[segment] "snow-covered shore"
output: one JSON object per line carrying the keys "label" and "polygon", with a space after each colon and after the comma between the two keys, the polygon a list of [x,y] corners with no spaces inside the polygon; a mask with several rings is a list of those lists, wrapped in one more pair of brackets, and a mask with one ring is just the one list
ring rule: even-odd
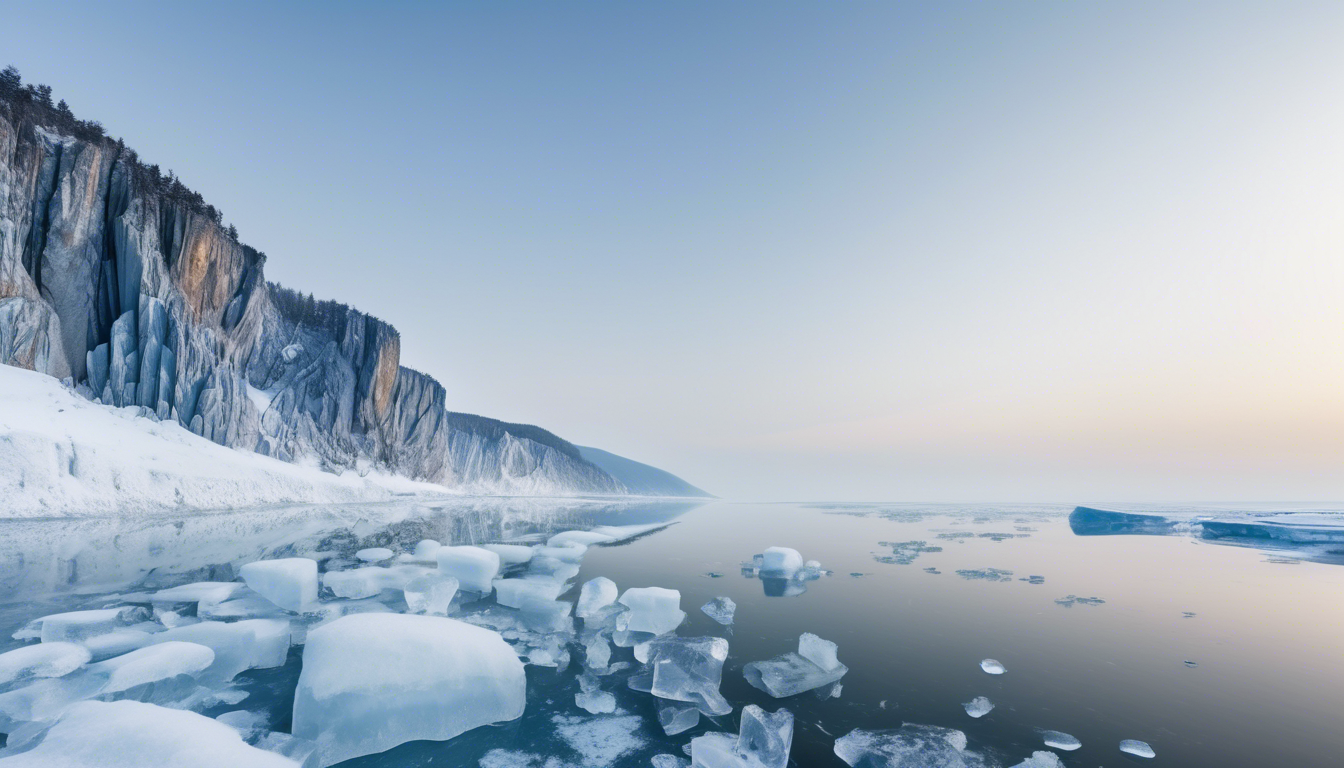
{"label": "snow-covered shore", "polygon": [[0,364],[0,518],[17,518],[144,514],[283,503],[325,503],[384,500],[405,495],[458,495],[445,487],[380,473],[339,475],[221,446],[186,430],[173,422],[141,417],[136,407],[118,408],[93,403],[70,391],[50,376]]}

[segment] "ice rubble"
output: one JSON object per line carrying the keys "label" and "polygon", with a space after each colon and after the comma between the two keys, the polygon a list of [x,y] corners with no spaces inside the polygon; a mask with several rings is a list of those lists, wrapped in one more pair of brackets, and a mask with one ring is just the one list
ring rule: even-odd
{"label": "ice rubble", "polygon": [[981,669],[987,674],[996,675],[1000,675],[1005,674],[1006,670],[1003,664],[993,659],[984,659],[980,664]]}
{"label": "ice rubble", "polygon": [[994,709],[994,705],[987,697],[979,696],[963,704],[964,709],[969,716],[973,718],[980,718],[987,714]]}
{"label": "ice rubble", "polygon": [[784,698],[836,683],[847,673],[848,668],[837,660],[835,644],[807,632],[800,637],[798,653],[787,653],[766,661],[749,662],[744,668],[744,675],[750,684],[776,698]]}
{"label": "ice rubble", "polygon": [[794,726],[793,714],[785,708],[772,713],[766,712],[756,705],[748,705],[743,709],[738,737],[719,732],[703,734],[691,741],[692,768],[786,768],[791,748]]}
{"label": "ice rubble", "polygon": [[279,607],[297,613],[316,601],[318,596],[318,571],[316,561],[308,558],[285,558],[258,561],[245,564],[239,570],[239,574],[250,589]]}
{"label": "ice rubble", "polygon": [[966,749],[967,741],[965,734],[959,730],[919,724],[906,724],[897,729],[877,731],[857,729],[835,741],[834,751],[847,765],[865,768],[987,768],[991,764],[982,755]]}
{"label": "ice rubble", "polygon": [[1155,752],[1150,745],[1145,742],[1137,740],[1127,739],[1121,741],[1119,745],[1119,751],[1142,758],[1155,758]]}
{"label": "ice rubble", "polygon": [[500,569],[500,556],[494,552],[477,546],[443,546],[436,551],[439,572],[444,575],[455,577],[458,581],[460,590],[482,593],[490,593],[493,587],[492,583]]}
{"label": "ice rubble", "polygon": [[1051,730],[1040,730],[1039,732],[1042,737],[1044,745],[1049,747],[1066,751],[1073,751],[1078,749],[1082,746],[1081,741],[1069,734],[1063,732]]}
{"label": "ice rubble", "polygon": [[322,584],[338,597],[354,599],[378,596],[384,589],[403,590],[411,581],[436,571],[423,566],[407,564],[389,567],[367,566],[347,570],[329,571],[322,576]]}
{"label": "ice rubble", "polygon": [[511,647],[495,632],[449,618],[386,613],[363,613],[343,617],[309,632],[293,710],[293,735],[316,742],[322,767],[361,755],[377,753],[411,740],[445,740],[482,725],[516,719],[522,715],[526,697],[525,669]]}
{"label": "ice rubble", "polygon": [[88,648],[74,643],[57,641],[19,648],[0,654],[0,685],[34,678],[53,678],[65,676],[91,660],[91,654]]}
{"label": "ice rubble", "polygon": [[720,596],[714,598],[701,607],[701,611],[719,624],[727,626],[733,624],[736,606],[735,602],[730,597]]}
{"label": "ice rubble", "polygon": [[112,703],[91,701],[74,704],[47,730],[32,749],[4,756],[3,764],[8,768],[142,768],[150,766],[185,768],[299,768],[299,763],[284,756],[248,745],[236,730],[223,723],[196,713],[123,699]]}
{"label": "ice rubble", "polygon": [[567,584],[549,578],[524,576],[513,578],[497,579],[493,582],[497,602],[502,605],[521,609],[533,602],[554,601],[568,588]]}

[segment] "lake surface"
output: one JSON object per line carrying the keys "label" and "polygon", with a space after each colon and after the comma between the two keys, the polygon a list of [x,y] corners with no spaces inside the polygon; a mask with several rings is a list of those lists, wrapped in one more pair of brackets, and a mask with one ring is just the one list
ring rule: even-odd
{"label": "lake surface", "polygon": [[[1066,766],[1340,765],[1344,735],[1344,567],[1254,546],[1226,546],[1185,536],[1078,536],[1068,525],[1070,506],[1014,505],[634,503],[476,500],[437,505],[403,504],[269,509],[174,520],[0,521],[0,651],[22,645],[8,635],[42,614],[108,605],[121,592],[231,575],[231,568],[255,559],[319,553],[335,562],[366,545],[405,551],[425,537],[448,543],[535,541],[557,531],[601,525],[669,524],[624,543],[589,548],[568,599],[589,579],[603,575],[626,587],[660,586],[677,589],[688,618],[677,634],[725,636],[731,646],[720,689],[736,711],[674,737],[662,735],[651,695],[627,689],[620,674],[602,679],[621,709],[613,716],[591,716],[574,704],[583,652],[575,645],[569,669],[528,666],[528,712],[517,722],[474,730],[448,742],[414,742],[343,766],[475,766],[494,749],[511,749],[512,765],[545,765],[527,755],[550,756],[565,764],[647,765],[655,753],[679,755],[692,737],[711,730],[735,731],[741,706],[786,707],[796,716],[791,765],[842,766],[833,742],[854,728],[885,729],[912,722],[961,729],[973,748],[1009,766],[1044,748],[1037,728],[1064,731],[1082,740],[1082,749],[1060,754]],[[742,665],[792,651],[804,631],[835,642],[848,669],[839,697],[824,700],[810,692],[778,701],[746,683]],[[244,672],[237,685],[250,693],[244,702],[199,710],[211,717],[237,708],[264,712],[272,730],[287,731],[303,648],[295,646],[285,667]],[[772,545],[792,547],[832,572],[789,597],[741,566]],[[588,723],[605,719],[621,732],[601,750],[559,733],[558,723]],[[737,602],[735,625],[722,628],[698,609],[717,595]],[[1145,761],[1117,751],[1122,738],[1151,744],[1158,757]],[[983,695],[996,705],[983,719],[970,718],[961,705]],[[1008,673],[990,677],[979,668],[985,657],[1002,661]],[[1219,512],[1219,507],[1165,508],[1180,514]],[[633,660],[623,647],[612,660]]]}

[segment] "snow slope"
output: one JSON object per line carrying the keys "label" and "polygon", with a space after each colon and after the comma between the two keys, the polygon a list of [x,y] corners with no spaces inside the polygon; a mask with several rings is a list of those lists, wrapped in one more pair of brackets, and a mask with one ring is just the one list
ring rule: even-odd
{"label": "snow slope", "polygon": [[333,474],[248,452],[233,450],[191,433],[174,422],[140,416],[148,411],[137,407],[114,408],[87,401],[50,376],[0,364],[0,517],[50,517],[150,513],[296,502],[327,503],[387,499],[406,494],[443,495],[453,493],[446,488],[386,474]]}
{"label": "snow slope", "polygon": [[660,496],[679,496],[713,498],[711,494],[666,471],[592,447],[576,446],[583,459],[596,466],[623,484],[629,493],[637,495]]}

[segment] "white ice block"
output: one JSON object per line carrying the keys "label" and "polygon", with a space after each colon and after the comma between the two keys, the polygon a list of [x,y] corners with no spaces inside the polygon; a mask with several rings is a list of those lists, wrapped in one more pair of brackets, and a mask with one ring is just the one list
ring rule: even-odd
{"label": "white ice block", "polygon": [[498,574],[500,567],[500,556],[494,552],[476,546],[445,546],[436,551],[439,572],[457,579],[461,590],[483,593],[489,593],[492,589],[492,582]]}
{"label": "white ice block", "polygon": [[243,565],[238,572],[253,591],[280,607],[293,612],[302,612],[304,608],[316,602],[318,591],[317,561],[307,558],[285,558],[281,559],[257,561]]}

